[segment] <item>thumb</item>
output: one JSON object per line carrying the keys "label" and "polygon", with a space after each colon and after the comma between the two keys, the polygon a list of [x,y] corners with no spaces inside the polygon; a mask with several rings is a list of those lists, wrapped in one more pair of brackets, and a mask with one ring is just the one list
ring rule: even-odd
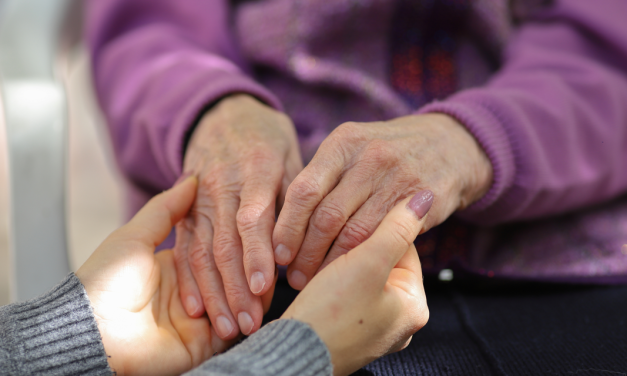
{"label": "thumb", "polygon": [[427,214],[432,205],[434,198],[433,193],[428,190],[422,190],[415,195],[400,202],[388,213],[370,238],[350,252],[355,260],[360,260],[368,264],[372,264],[373,270],[385,271],[386,277],[412,245],[426,221]]}
{"label": "thumb", "polygon": [[193,176],[189,176],[181,181],[173,187],[155,196],[132,218],[130,222],[120,229],[150,247],[155,247],[165,240],[174,225],[184,217],[189,211],[195,199],[197,187],[197,179]]}

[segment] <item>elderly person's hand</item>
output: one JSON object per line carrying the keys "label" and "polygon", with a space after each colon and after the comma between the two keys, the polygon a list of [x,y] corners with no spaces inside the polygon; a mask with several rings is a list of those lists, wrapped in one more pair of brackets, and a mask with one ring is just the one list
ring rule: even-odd
{"label": "elderly person's hand", "polygon": [[[179,374],[196,366],[217,352],[221,352],[233,343],[220,339],[206,316],[194,318],[188,316],[181,302],[172,252],[167,250],[154,255],[155,247],[165,239],[174,224],[186,215],[193,202],[197,186],[195,178],[190,177],[170,190],[155,197],[126,225],[111,234],[76,273],[83,284],[90,300],[111,368],[119,375],[160,375]],[[271,280],[269,292],[262,298],[265,309],[269,308],[274,289]]]}
{"label": "elderly person's hand", "polygon": [[487,157],[472,135],[458,122],[445,114],[410,115],[385,122],[363,123],[346,123],[338,127],[322,144],[313,159],[290,185],[273,234],[273,242],[277,264],[288,265],[288,279],[291,286],[300,291],[319,269],[360,244],[372,234],[388,211],[399,201],[423,189],[432,190],[437,198],[423,229],[425,231],[442,222],[455,211],[464,208],[484,195],[489,188],[492,178],[492,167]]}
{"label": "elderly person's hand", "polygon": [[296,319],[310,324],[327,346],[331,355],[335,375],[347,375],[379,357],[391,352],[400,350],[408,345],[412,335],[426,324],[429,316],[424,290],[420,263],[413,241],[430,215],[425,217],[434,197],[430,191],[421,191],[412,198],[401,201],[384,219],[370,238],[347,254],[340,256],[316,276],[297,297],[282,317]]}
{"label": "elderly person's hand", "polygon": [[176,228],[177,239],[174,251],[181,296],[186,310],[191,316],[198,317],[206,311],[218,334],[223,339],[232,339],[241,332],[248,335],[260,328],[263,314],[260,296],[268,292],[273,280],[275,267],[271,236],[275,222],[277,206],[281,204],[289,183],[303,169],[295,130],[289,118],[247,95],[238,94],[224,98],[205,114],[194,131],[185,155],[184,171],[192,172],[200,178],[197,197],[190,213]]}

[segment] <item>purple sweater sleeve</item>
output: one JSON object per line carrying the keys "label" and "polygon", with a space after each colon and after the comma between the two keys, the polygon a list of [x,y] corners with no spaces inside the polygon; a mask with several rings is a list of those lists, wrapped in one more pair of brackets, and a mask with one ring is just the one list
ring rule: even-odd
{"label": "purple sweater sleeve", "polygon": [[237,92],[249,93],[276,108],[281,108],[275,96],[252,80],[237,49],[229,25],[229,8],[227,0],[186,0],[182,1],[160,0],[89,0],[87,4],[85,14],[87,41],[91,50],[95,84],[101,106],[106,114],[118,162],[128,177],[138,186],[153,192],[168,188],[182,171],[183,141],[194,121],[205,107],[223,96]]}
{"label": "purple sweater sleeve", "polygon": [[485,150],[493,165],[494,179],[491,189],[484,198],[459,214],[464,218],[484,225],[561,213],[612,198],[627,190],[627,24],[627,0],[564,0],[520,27],[510,41],[502,68],[484,87],[462,91],[446,100],[428,105],[419,112],[443,112],[455,117],[471,131]]}

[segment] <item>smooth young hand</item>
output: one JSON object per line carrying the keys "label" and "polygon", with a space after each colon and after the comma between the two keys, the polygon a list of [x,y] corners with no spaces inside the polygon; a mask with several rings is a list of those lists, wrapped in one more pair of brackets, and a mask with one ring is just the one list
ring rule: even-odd
{"label": "smooth young hand", "polygon": [[[220,339],[206,316],[191,318],[184,310],[179,293],[172,251],[163,251],[155,255],[154,250],[168,235],[172,226],[185,216],[194,202],[197,185],[195,177],[190,177],[168,191],[156,196],[127,224],[111,234],[76,273],[84,286],[91,303],[111,368],[119,375],[169,375],[182,373],[198,365],[215,353],[223,351],[234,342]],[[263,304],[268,310],[274,286],[270,286],[269,293],[263,297]]]}
{"label": "smooth young hand", "polygon": [[433,195],[430,191],[421,191],[411,199],[404,200],[392,209],[369,239],[348,253],[337,258],[313,278],[281,317],[299,320],[310,324],[327,346],[330,352],[335,375],[348,375],[370,362],[388,353],[400,350],[407,346],[413,334],[426,324],[429,316],[424,290],[420,263],[413,241],[427,220],[426,213],[431,206]]}

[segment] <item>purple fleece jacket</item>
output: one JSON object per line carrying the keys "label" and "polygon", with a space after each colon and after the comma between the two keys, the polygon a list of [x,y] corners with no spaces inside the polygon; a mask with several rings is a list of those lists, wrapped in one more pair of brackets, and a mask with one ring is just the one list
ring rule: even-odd
{"label": "purple fleece jacket", "polygon": [[[459,85],[456,95],[412,109],[392,87],[389,78],[389,37],[395,0],[263,0],[230,4],[224,0],[90,0],[85,13],[87,39],[92,55],[96,90],[108,121],[119,165],[136,190],[132,205],[136,210],[147,197],[170,186],[181,173],[185,138],[204,108],[227,94],[238,92],[250,93],[273,107],[284,111],[295,121],[305,161],[309,160],[324,137],[343,121],[371,121],[387,119],[412,113],[442,112],[457,118],[476,137],[493,164],[494,180],[490,191],[478,202],[457,215],[481,227],[508,223],[506,239],[502,239],[502,227],[477,228],[470,254],[463,259],[464,269],[492,276],[566,281],[627,282],[627,141],[627,2],[623,0],[561,0],[542,10],[529,10],[520,25],[512,24],[507,0],[476,0],[467,19],[470,34],[486,37],[460,43],[458,69]],[[491,73],[488,54],[492,48],[499,56],[499,69]]]}

